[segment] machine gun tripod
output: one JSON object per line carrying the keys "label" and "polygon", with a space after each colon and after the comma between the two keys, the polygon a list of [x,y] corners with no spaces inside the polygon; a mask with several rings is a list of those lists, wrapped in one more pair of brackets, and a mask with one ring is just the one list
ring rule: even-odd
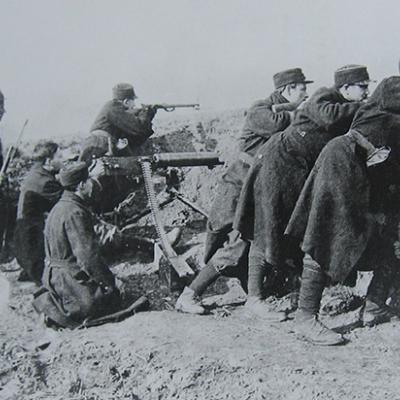
{"label": "machine gun tripod", "polygon": [[120,230],[120,233],[134,226],[134,223],[144,216],[151,213],[158,236],[160,245],[156,244],[164,257],[159,266],[160,274],[167,282],[170,289],[178,289],[185,285],[188,279],[194,275],[193,271],[182,256],[177,254],[168,239],[160,213],[160,207],[170,203],[176,199],[208,218],[207,213],[200,207],[180,193],[175,188],[173,182],[167,191],[169,198],[160,204],[157,199],[156,193],[152,176],[152,171],[159,168],[174,167],[178,168],[185,167],[206,166],[210,168],[223,164],[218,153],[210,152],[191,152],[189,153],[160,153],[152,156],[134,157],[103,157],[101,160],[103,163],[106,175],[121,175],[133,177],[137,180],[143,180],[145,185],[149,206],[149,208],[143,211],[129,220],[129,224]]}

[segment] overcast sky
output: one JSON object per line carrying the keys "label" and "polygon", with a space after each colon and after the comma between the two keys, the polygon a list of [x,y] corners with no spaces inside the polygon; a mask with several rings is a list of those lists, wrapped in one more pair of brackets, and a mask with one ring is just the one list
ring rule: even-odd
{"label": "overcast sky", "polygon": [[111,88],[116,82],[125,81],[133,83],[141,102],[200,102],[204,110],[246,107],[254,100],[265,97],[272,91],[272,75],[280,70],[301,65],[307,77],[316,80],[310,88],[311,92],[319,86],[332,84],[334,69],[346,63],[359,63],[368,65],[372,77],[378,79],[398,73],[397,66],[400,55],[400,1],[333,0],[151,0],[0,0],[0,43],[2,54],[0,62],[0,89],[5,93],[7,113],[0,125],[6,141],[20,129],[26,117],[31,120],[26,134],[32,137],[57,136],[87,132],[99,108],[111,95]]}

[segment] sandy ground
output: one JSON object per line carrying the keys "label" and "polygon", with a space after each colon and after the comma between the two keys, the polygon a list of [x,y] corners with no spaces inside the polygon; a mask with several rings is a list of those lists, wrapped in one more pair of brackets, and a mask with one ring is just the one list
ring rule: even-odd
{"label": "sandy ground", "polygon": [[[143,312],[119,323],[77,331],[54,331],[45,327],[30,305],[35,287],[16,282],[18,265],[14,262],[0,266],[0,399],[19,400],[41,399],[64,400],[110,400],[114,399],[153,400],[181,399],[186,400],[258,399],[279,400],[400,399],[400,322],[392,322],[373,328],[357,328],[346,335],[350,342],[344,346],[329,348],[317,347],[299,340],[294,335],[292,321],[272,325],[264,320],[249,316],[243,307],[221,308],[206,316],[193,316],[173,312],[173,305],[177,294],[170,294],[162,289],[151,265],[151,256],[146,256],[145,263],[131,260],[113,268],[126,295],[134,298],[146,293],[155,311]],[[216,150],[234,158],[235,140],[243,120],[243,112],[223,115],[200,116],[194,124],[172,121],[159,128],[162,132],[176,132],[177,143],[171,149],[162,147],[161,151],[173,151],[188,134],[193,134],[193,148],[187,151]],[[187,170],[182,185],[182,192],[206,210],[210,207],[217,180],[224,168],[218,167],[212,170],[205,168]],[[169,227],[192,218],[182,206],[175,204],[165,208],[163,219]],[[327,317],[325,321],[332,326],[345,325],[357,318],[358,308],[337,318]],[[194,252],[197,257],[201,256],[201,238],[185,239],[185,244],[196,248]],[[335,298],[332,303],[336,309],[341,308],[342,300]],[[189,248],[180,249],[180,254]],[[330,297],[325,293],[324,301]]]}
{"label": "sandy ground", "polygon": [[[205,316],[195,316],[169,311],[153,311],[139,313],[122,322],[78,331],[55,331],[45,328],[29,303],[34,289],[31,285],[15,283],[16,272],[5,272],[1,278],[11,280],[11,296],[7,307],[3,308],[0,335],[0,399],[7,399],[174,399],[284,399],[303,400],[358,399],[399,399],[400,347],[400,322],[392,322],[373,328],[359,328],[346,335],[350,342],[344,346],[327,348],[319,347],[298,340],[293,332],[293,321],[274,324],[248,315],[243,306],[215,310],[213,314]],[[2,269],[15,269],[14,262]]]}

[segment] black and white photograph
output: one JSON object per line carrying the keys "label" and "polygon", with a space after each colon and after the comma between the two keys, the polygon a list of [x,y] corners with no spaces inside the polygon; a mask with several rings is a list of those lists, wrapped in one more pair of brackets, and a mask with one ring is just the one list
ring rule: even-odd
{"label": "black and white photograph", "polygon": [[355,0],[0,0],[0,309],[0,400],[400,400],[400,5],[398,1]]}

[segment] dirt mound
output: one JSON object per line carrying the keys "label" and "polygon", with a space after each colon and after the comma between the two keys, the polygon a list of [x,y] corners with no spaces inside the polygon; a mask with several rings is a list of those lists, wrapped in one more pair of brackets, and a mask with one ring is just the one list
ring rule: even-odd
{"label": "dirt mound", "polygon": [[[56,332],[46,328],[31,306],[35,286],[17,283],[18,265],[14,262],[0,265],[1,314],[0,337],[0,399],[25,400],[111,400],[116,399],[147,400],[195,400],[245,400],[272,399],[276,400],[397,399],[399,391],[400,353],[398,334],[400,323],[395,321],[372,329],[356,329],[347,334],[350,344],[334,348],[320,348],[298,340],[293,333],[294,321],[275,324],[249,316],[243,307],[225,307],[214,310],[207,316],[190,316],[172,311],[177,294],[169,292],[160,280],[152,263],[152,243],[146,242],[133,244],[121,239],[117,247],[109,247],[106,251],[126,303],[146,293],[150,299],[152,311],[137,314],[122,322],[84,330]],[[243,121],[243,113],[239,111],[225,114],[198,114],[194,121],[172,119],[159,124],[152,146],[159,151],[221,151],[228,160],[234,159],[236,143]],[[178,254],[187,254],[193,268],[201,266],[205,219],[181,204],[174,202],[161,211],[167,226],[179,225],[185,228],[177,247]],[[369,278],[363,275],[354,289],[336,287],[325,290],[322,306],[325,322],[331,326],[340,324],[349,326],[358,316]],[[180,191],[206,210],[210,208],[215,187],[224,167],[211,169],[203,168],[183,169]],[[133,229],[134,234],[156,239],[150,216],[141,221],[141,227]],[[207,295],[222,293],[236,285],[221,278],[208,290]],[[275,308],[287,308],[289,299],[270,300]],[[9,302],[4,301],[10,291]]]}

